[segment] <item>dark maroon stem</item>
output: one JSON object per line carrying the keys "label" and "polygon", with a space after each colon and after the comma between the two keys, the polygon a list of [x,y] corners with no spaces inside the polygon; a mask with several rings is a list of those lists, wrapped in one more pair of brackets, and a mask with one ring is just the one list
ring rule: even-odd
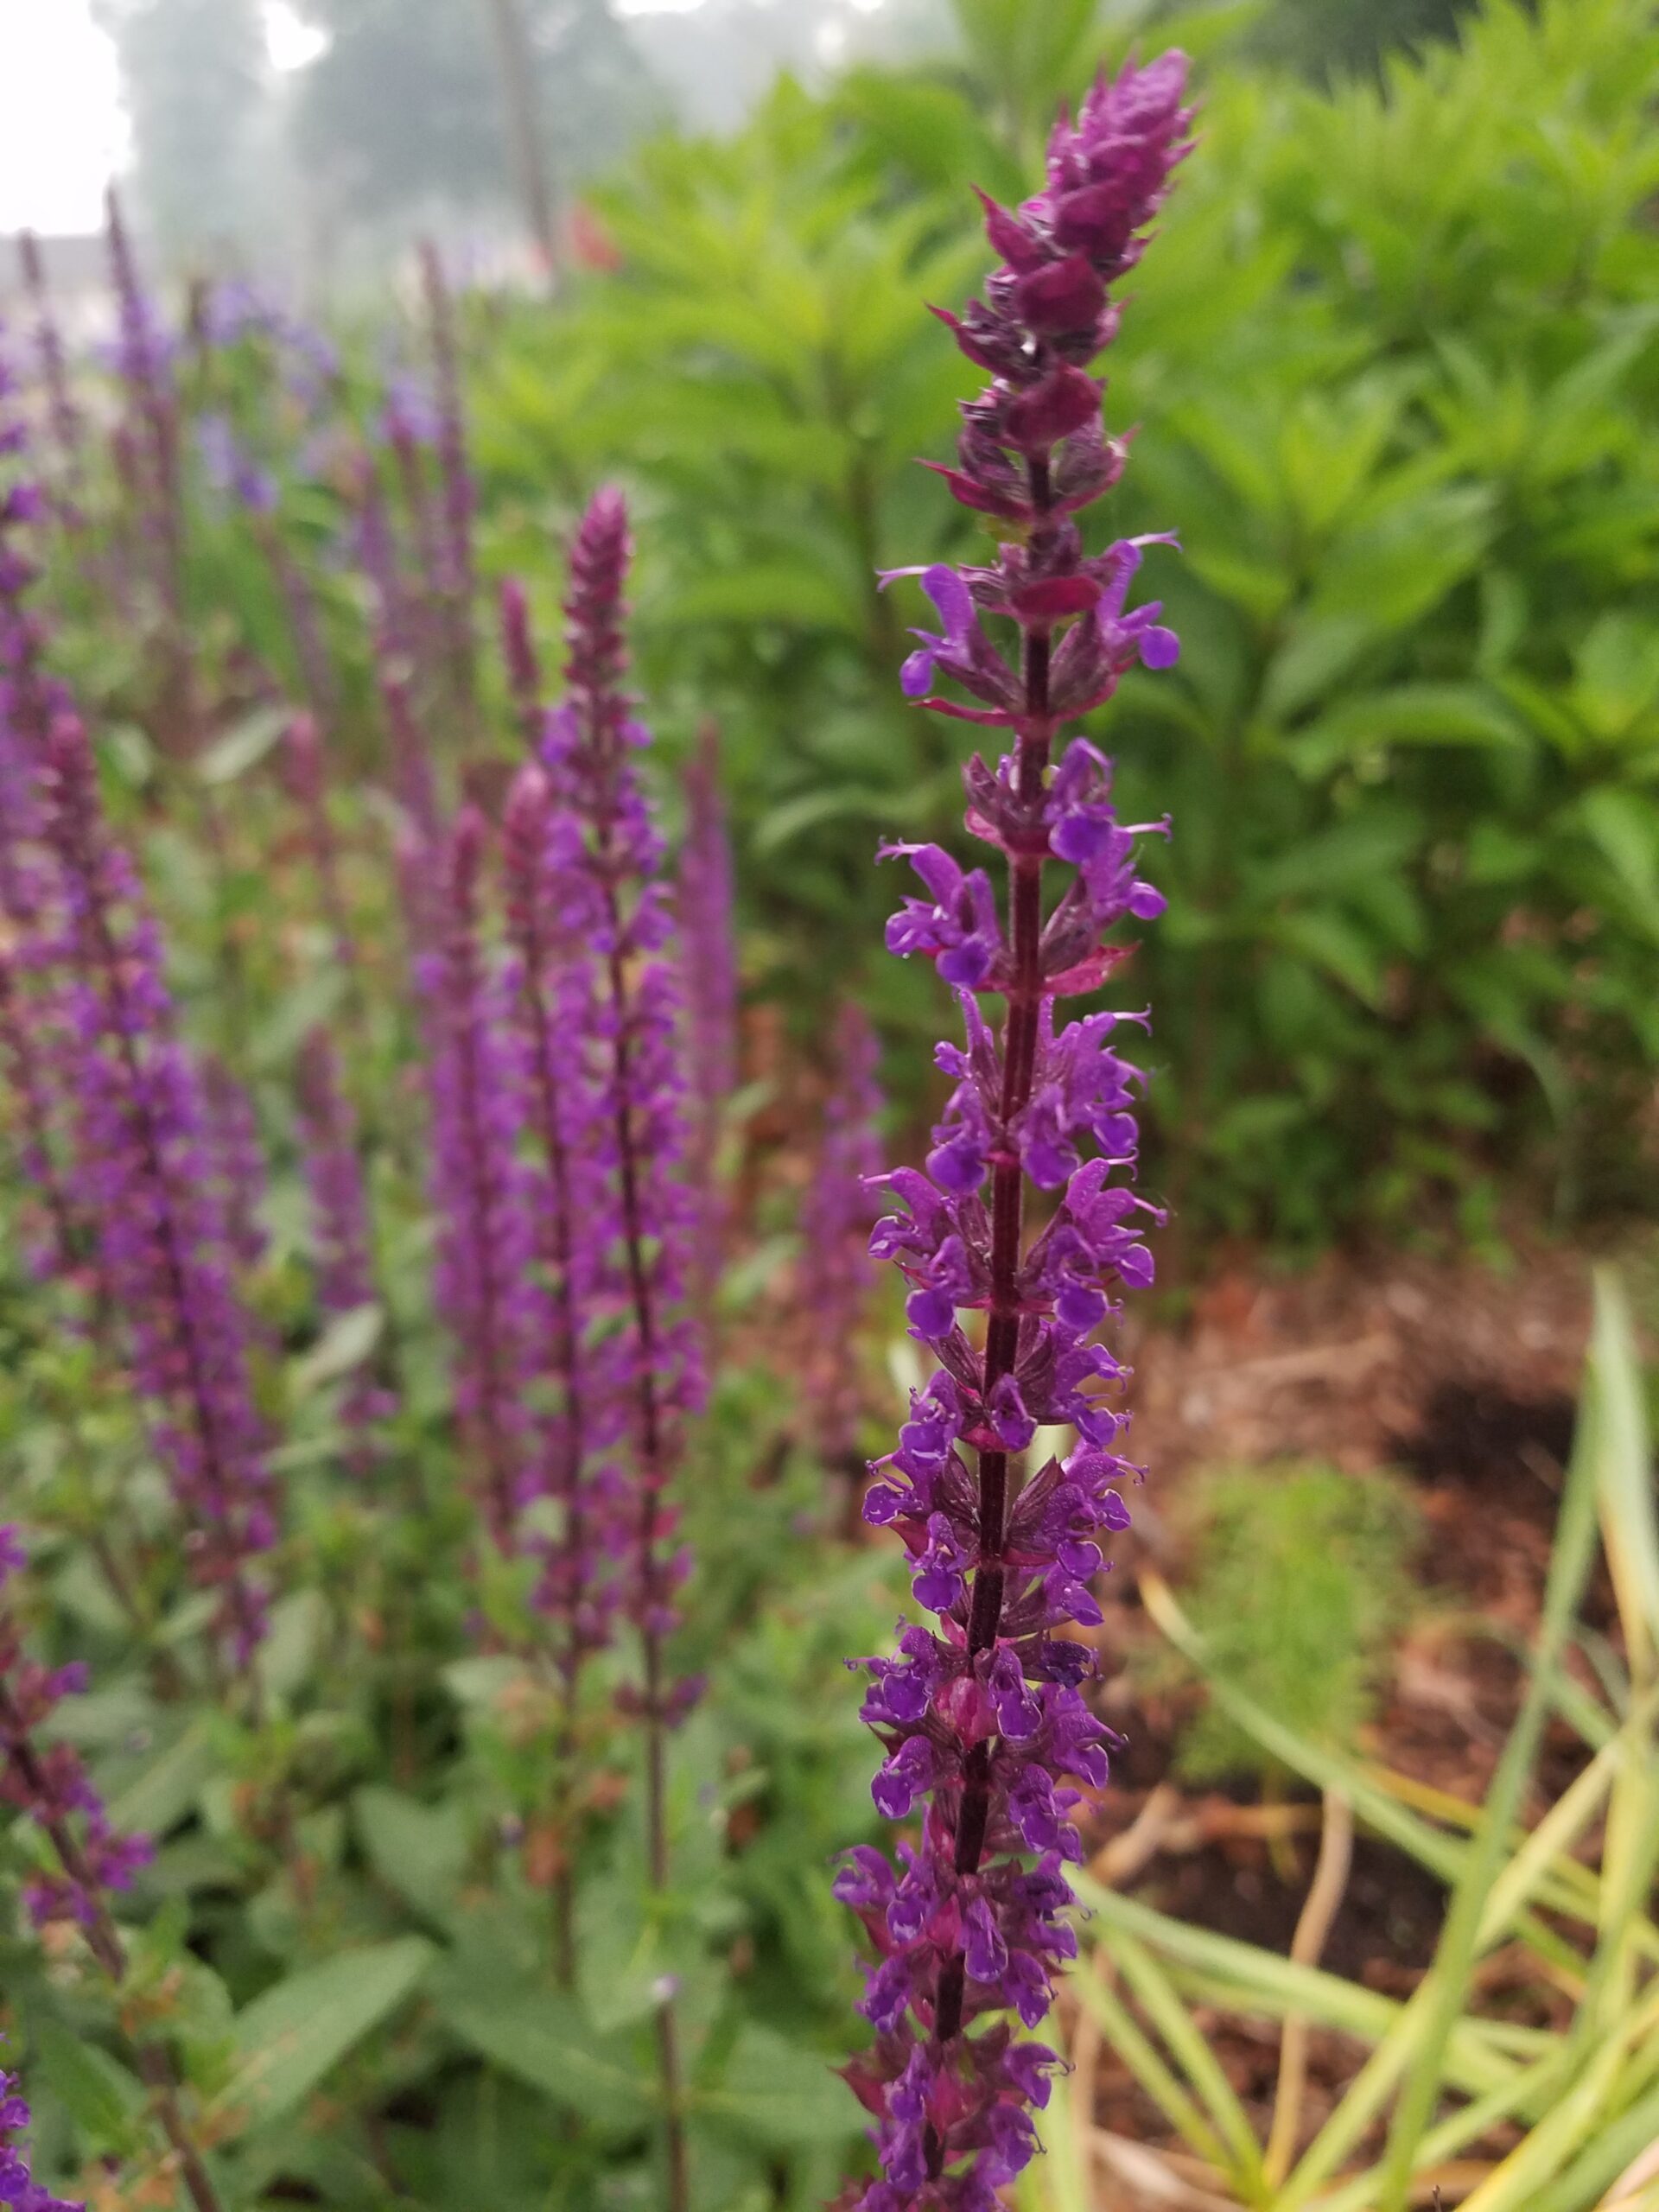
{"label": "dark maroon stem", "polygon": [[[655,1298],[645,1253],[645,1232],[639,1192],[638,1140],[629,1095],[631,1071],[628,989],[621,951],[613,949],[608,958],[608,980],[614,1029],[613,1057],[614,1111],[629,1286],[638,1336],[640,1508],[638,1539],[641,1578],[641,1632],[643,1647],[647,1849],[651,1883],[658,1894],[666,1889],[670,1872],[666,1816],[666,1744],[663,1642],[652,1619],[661,1597],[659,1577],[660,1497],[666,1480],[664,1440],[656,1376],[658,1325]],[[690,2187],[681,2103],[677,2027],[671,2002],[664,2002],[657,2012],[657,2036],[664,2113],[668,2212],[689,2212]],[[620,902],[613,882],[607,881],[606,895],[609,937],[614,949],[621,938]],[[609,840],[607,824],[600,825],[601,860]]]}
{"label": "dark maroon stem", "polygon": [[[992,1168],[990,1295],[983,1370],[983,1404],[988,1408],[998,1383],[1015,1369],[1020,1327],[1019,1276],[1024,1232],[1024,1179],[1008,1134],[1029,1100],[1041,1019],[1042,853],[1017,853],[1010,864],[1011,976],[1007,992],[1000,1115],[1001,1142]],[[968,1630],[970,1656],[992,1649],[1001,1631],[1006,1580],[1002,1555],[1011,1491],[1018,1491],[1019,1470],[1006,1450],[981,1448],[978,1456],[978,1562],[973,1582]],[[1027,632],[1024,646],[1025,706],[1016,737],[1016,796],[1034,813],[1039,803],[1053,735],[1049,705],[1050,637],[1046,632]],[[993,1795],[991,1742],[976,1744],[966,1759],[953,1862],[959,1877],[976,1873],[984,1848]],[[935,2036],[943,2044],[963,2031],[965,1959],[957,1948],[940,1967],[935,2005]],[[1029,473],[1039,539],[1050,497],[1046,467],[1034,462]],[[931,2126],[925,2138],[930,2169],[936,2177],[943,2170],[943,2143]]]}
{"label": "dark maroon stem", "polygon": [[[576,1585],[585,1537],[581,1492],[584,1402],[581,1371],[581,1325],[576,1312],[572,1274],[575,1239],[568,1151],[560,1127],[559,1099],[552,1071],[557,1049],[547,1007],[548,950],[534,912],[526,915],[522,939],[524,1009],[533,1041],[537,1103],[553,1201],[550,1260],[554,1282],[554,1365],[564,1390],[563,1458],[555,1477],[555,1491],[563,1506],[562,1589],[569,1592],[563,1648],[559,1657],[562,1697],[559,1742],[562,1764],[567,1771],[574,1754],[583,1646],[578,1620]],[[555,1889],[557,1967],[562,1986],[573,1986],[575,1976],[574,1872],[568,1855]]]}

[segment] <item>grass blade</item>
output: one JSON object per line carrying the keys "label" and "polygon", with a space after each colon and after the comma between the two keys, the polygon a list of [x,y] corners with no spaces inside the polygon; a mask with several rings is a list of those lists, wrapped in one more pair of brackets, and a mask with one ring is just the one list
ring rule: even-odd
{"label": "grass blade", "polygon": [[1593,1554],[1602,1428],[1592,1354],[1591,1383],[1586,1394],[1560,1503],[1560,1520],[1548,1570],[1535,1663],[1519,1714],[1498,1764],[1481,1821],[1466,1853],[1433,1967],[1424,1984],[1429,2017],[1393,2115],[1377,2202],[1380,2212],[1407,2212],[1413,2176],[1443,2087],[1446,2055],[1467,1999],[1471,1974],[1479,1951],[1489,1897],[1502,1868],[1504,1849],[1550,1709],[1553,1677],[1579,1604]]}

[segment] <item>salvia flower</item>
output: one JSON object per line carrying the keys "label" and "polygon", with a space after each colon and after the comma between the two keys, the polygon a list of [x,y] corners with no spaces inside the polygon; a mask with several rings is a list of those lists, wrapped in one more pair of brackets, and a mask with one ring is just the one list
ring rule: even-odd
{"label": "salvia flower", "polygon": [[607,1289],[601,1236],[607,1200],[598,1160],[609,1135],[599,1075],[607,1039],[594,966],[582,943],[571,936],[562,906],[561,838],[551,781],[538,762],[520,770],[505,803],[503,836],[507,932],[512,957],[507,979],[531,1152],[534,1255],[543,1296],[543,1344],[539,1364],[554,1393],[539,1429],[543,1473],[536,1487],[560,1507],[558,1534],[540,1546],[543,1569],[535,1603],[555,1629],[567,1706],[574,1703],[580,1666],[607,1639],[617,1596],[612,1567],[620,1541],[621,1483],[607,1456],[620,1438],[620,1409],[594,1342],[593,1319]]}
{"label": "salvia flower", "polygon": [[261,1217],[268,1193],[267,1167],[254,1106],[247,1090],[223,1062],[207,1055],[199,1063],[206,1119],[207,1150],[216,1202],[224,1224],[228,1248],[238,1267],[246,1271],[257,1268],[264,1257],[269,1238]]}
{"label": "salvia flower", "polygon": [[301,814],[305,849],[316,880],[337,960],[348,974],[357,967],[357,950],[349,920],[340,872],[339,846],[328,806],[327,763],[321,728],[314,714],[296,715],[287,726],[283,739],[282,766],[287,791]]}
{"label": "salvia flower", "polygon": [[236,1255],[217,1180],[212,1125],[200,1072],[180,1039],[162,969],[159,933],[129,858],[107,834],[90,746],[80,723],[61,716],[48,739],[46,831],[56,861],[64,918],[58,957],[73,1088],[77,1180],[96,1225],[103,1275],[129,1336],[134,1384],[149,1409],[153,1442],[173,1484],[195,1577],[219,1594],[219,1636],[238,1665],[245,1663],[264,1630],[264,1599],[254,1563],[276,1541],[275,1495],[249,1370],[250,1322],[235,1289]]}
{"label": "salvia flower", "polygon": [[818,1153],[802,1210],[801,1303],[812,1344],[804,1376],[812,1443],[826,1466],[862,1469],[856,1451],[861,1402],[857,1358],[859,1325],[869,1287],[865,1251],[875,1208],[870,1185],[881,1169],[879,1123],[883,1103],[877,1079],[879,1041],[861,1007],[849,1001],[837,1017],[833,1044],[834,1080],[826,1099]]}
{"label": "salvia flower", "polygon": [[717,1176],[721,1121],[737,1081],[739,983],[733,861],[721,779],[718,733],[711,722],[702,730],[686,775],[687,826],[678,870],[677,904],[688,1060],[695,1113],[690,1169],[699,1206],[696,1262],[699,1296],[706,1300],[719,1276],[726,1210]]}
{"label": "salvia flower", "polygon": [[142,280],[116,193],[111,187],[106,200],[106,231],[118,306],[118,336],[113,357],[126,409],[124,452],[140,529],[155,558],[162,603],[174,621],[182,617],[183,505],[181,498],[180,413],[174,373],[175,344]]}
{"label": "salvia flower", "polygon": [[62,463],[73,469],[83,442],[85,424],[81,410],[73,398],[65,346],[55,315],[39,240],[30,230],[19,234],[19,252],[22,275],[34,319],[35,353],[48,396],[50,426]]}
{"label": "salvia flower", "polygon": [[[319,1308],[326,1319],[336,1321],[377,1302],[369,1207],[354,1117],[342,1087],[335,1052],[327,1031],[318,1028],[309,1032],[301,1048],[297,1086],[303,1166],[311,1211],[311,1242]],[[394,1410],[395,1402],[365,1361],[353,1370],[340,1399],[340,1419],[353,1440],[346,1462],[353,1473],[365,1475],[373,1462],[370,1440],[376,1427]]]}
{"label": "salvia flower", "polygon": [[[634,1695],[645,1730],[646,1861],[653,1890],[665,1891],[670,1878],[665,1736],[696,1697],[695,1682],[671,1681],[666,1640],[676,1624],[675,1592],[689,1567],[670,1491],[682,1456],[684,1418],[701,1403],[702,1380],[696,1333],[683,1312],[686,1249],[695,1220],[680,1175],[687,1137],[677,1002],[660,836],[634,764],[648,736],[624,690],[623,587],[631,550],[626,511],[619,494],[601,491],[588,508],[573,549],[567,601],[567,699],[550,721],[542,759],[558,800],[563,917],[593,956],[601,1027],[598,1074],[602,1140],[596,1158],[602,1182],[594,1234],[609,1264],[601,1294],[621,1323],[607,1340],[607,1385],[627,1413],[630,1526],[622,1596],[639,1634],[643,1678]],[[677,2031],[670,1989],[655,2016],[670,2202],[689,2202]]]}
{"label": "salvia flower", "polygon": [[444,607],[447,650],[461,706],[470,712],[475,674],[474,620],[476,585],[472,530],[477,502],[468,456],[454,302],[437,249],[429,239],[422,246],[423,282],[430,327],[436,400],[435,442],[440,476],[439,566],[435,578]]}
{"label": "salvia flower", "polygon": [[85,2202],[74,2204],[56,2197],[34,2180],[22,2139],[31,2122],[30,2109],[22,2095],[18,2078],[0,2069],[0,2207],[10,2212],[86,2212]]}
{"label": "salvia flower", "polygon": [[[1013,213],[988,202],[988,230],[1003,263],[964,316],[944,318],[991,384],[964,408],[955,495],[1009,528],[993,565],[921,571],[939,618],[903,671],[905,693],[945,714],[1012,732],[1012,750],[995,766],[976,759],[965,771],[968,830],[996,856],[1009,884],[1005,912],[988,868],[966,869],[937,847],[887,848],[911,862],[922,887],[888,929],[892,951],[932,959],[958,1001],[964,1037],[938,1050],[950,1090],[924,1169],[895,1170],[870,1248],[905,1275],[910,1330],[938,1364],[866,1498],[865,1516],[904,1541],[925,1624],[904,1629],[895,1656],[868,1659],[864,1713],[885,1754],[872,1794],[887,1819],[914,1824],[894,1863],[868,1848],[851,1854],[836,1887],[863,1922],[874,1957],[863,2005],[876,2041],[848,2075],[873,2118],[882,2173],[856,2201],[863,2212],[986,2212],[1032,2156],[1054,2054],[1016,2032],[1042,2025],[1058,1967],[1075,1952],[1064,1867],[1081,1855],[1075,1808],[1107,1780],[1112,1738],[1082,1696],[1094,1655],[1075,1634],[1102,1618],[1090,1585],[1103,1563],[1102,1539],[1126,1524],[1119,1364],[1094,1336],[1121,1287],[1152,1279],[1142,1227],[1158,1216],[1135,1191],[1136,1069],[1117,1052],[1118,1014],[1056,1024],[1060,1001],[1098,988],[1123,953],[1106,936],[1162,905],[1136,872],[1135,833],[1112,811],[1109,764],[1080,740],[1054,759],[1056,725],[1102,703],[1132,663],[1167,667],[1179,648],[1153,607],[1126,604],[1146,540],[1089,555],[1074,517],[1122,473],[1124,451],[1104,435],[1090,360],[1117,327],[1109,288],[1139,257],[1141,237],[1185,149],[1185,60],[1174,54],[1100,83],[1051,143],[1047,189]],[[1024,1459],[1039,1429],[1075,1429],[1076,1447],[1027,1472]],[[986,996],[1003,1001],[1000,1029],[981,1007]],[[1033,1193],[1051,1210],[1033,1235]]]}
{"label": "salvia flower", "polygon": [[433,1137],[433,1197],[440,1222],[436,1301],[457,1346],[455,1403],[469,1468],[488,1532],[500,1552],[512,1550],[518,1513],[531,1492],[531,1465],[525,1381],[534,1358],[535,1319],[529,1272],[532,1233],[524,1173],[516,1156],[523,1110],[522,1088],[516,1077],[502,978],[492,970],[482,935],[481,891],[487,828],[481,813],[463,807],[442,849],[438,887],[438,940],[416,963],[430,1048],[429,1068]]}
{"label": "salvia flower", "polygon": [[87,1672],[79,1663],[52,1669],[26,1656],[10,1613],[8,1586],[24,1564],[24,1548],[15,1528],[0,1524],[0,1801],[16,1807],[41,1829],[54,1847],[54,1866],[31,1877],[25,1902],[36,1925],[67,1918],[88,1929],[106,1912],[108,1896],[130,1888],[134,1876],[154,1855],[149,1840],[117,1833],[73,1747],[61,1741],[42,1742],[42,1733],[62,1700],[85,1691]]}
{"label": "salvia flower", "polygon": [[602,1248],[617,1255],[612,1289],[626,1320],[607,1341],[609,1386],[630,1409],[635,1526],[626,1585],[631,1614],[644,1633],[646,1716],[654,1726],[672,1715],[677,1701],[662,1677],[664,1640],[676,1621],[671,1594],[687,1564],[671,1548],[675,1518],[667,1494],[679,1459],[683,1419],[701,1402],[702,1376],[695,1332],[681,1310],[693,1212],[679,1174],[688,1141],[684,1083],[679,1063],[678,1006],[663,864],[664,845],[634,762],[647,737],[624,690],[623,586],[631,550],[626,512],[619,494],[601,491],[587,511],[573,550],[567,613],[567,700],[550,720],[543,760],[559,804],[565,925],[594,954],[602,1030],[599,1079],[604,1136],[600,1153],[606,1209],[595,1229]]}

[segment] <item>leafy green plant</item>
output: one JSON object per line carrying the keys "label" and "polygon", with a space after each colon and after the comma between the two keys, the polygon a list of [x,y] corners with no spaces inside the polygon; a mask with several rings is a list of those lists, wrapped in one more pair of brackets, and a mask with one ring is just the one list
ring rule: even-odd
{"label": "leafy green plant", "polygon": [[[1408,1565],[1418,1528],[1409,1496],[1381,1472],[1354,1478],[1325,1465],[1294,1464],[1216,1471],[1200,1484],[1194,1509],[1200,1528],[1187,1591],[1187,1611],[1205,1642],[1206,1666],[1299,1733],[1332,1745],[1350,1745],[1373,1710],[1386,1646],[1408,1615],[1411,1587]],[[1250,1771],[1281,1777],[1285,1770],[1213,1700],[1183,1733],[1177,1762],[1187,1776],[1200,1782]]]}
{"label": "leafy green plant", "polygon": [[[1618,0],[1493,0],[1451,45],[1388,63],[1385,79],[1320,92],[1243,59],[1243,13],[1192,10],[1176,26],[1205,67],[1205,145],[1137,283],[1106,414],[1147,434],[1117,502],[1122,530],[1179,525],[1185,550],[1157,579],[1187,650],[1175,683],[1126,683],[1110,724],[1127,805],[1170,810],[1179,830],[1160,868],[1173,919],[1136,957],[1160,1017],[1154,1049],[1154,1178],[1193,1236],[1217,1225],[1306,1245],[1358,1223],[1408,1233],[1449,1216],[1483,1234],[1502,1188],[1529,1174],[1560,1215],[1644,1201],[1634,1131],[1659,1040],[1649,976],[1659,939],[1659,638],[1648,611],[1659,558],[1657,245],[1643,216],[1659,177],[1647,111],[1659,73],[1654,11]],[[645,656],[681,744],[708,704],[726,721],[759,986],[794,993],[832,946],[854,960],[872,922],[868,855],[875,836],[950,834],[955,801],[925,732],[886,684],[896,632],[923,613],[906,585],[874,591],[877,566],[962,551],[972,528],[943,521],[911,458],[944,459],[934,424],[960,386],[950,345],[906,313],[917,289],[949,306],[982,261],[955,207],[963,175],[1007,194],[1041,111],[1122,51],[1144,12],[973,3],[963,54],[905,73],[857,72],[824,103],[788,86],[729,144],[659,143],[598,200],[621,266],[588,280],[568,316],[520,318],[486,378],[480,407],[501,558],[601,465],[638,486],[658,551],[641,613]],[[890,1029],[920,1020],[904,975],[875,982]]]}

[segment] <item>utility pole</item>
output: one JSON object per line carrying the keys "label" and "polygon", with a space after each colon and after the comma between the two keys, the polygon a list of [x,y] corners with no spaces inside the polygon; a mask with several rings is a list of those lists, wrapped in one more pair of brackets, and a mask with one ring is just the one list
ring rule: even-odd
{"label": "utility pole", "polygon": [[537,102],[535,62],[520,0],[485,0],[497,53],[510,152],[518,192],[549,288],[557,283],[561,257],[556,213]]}

